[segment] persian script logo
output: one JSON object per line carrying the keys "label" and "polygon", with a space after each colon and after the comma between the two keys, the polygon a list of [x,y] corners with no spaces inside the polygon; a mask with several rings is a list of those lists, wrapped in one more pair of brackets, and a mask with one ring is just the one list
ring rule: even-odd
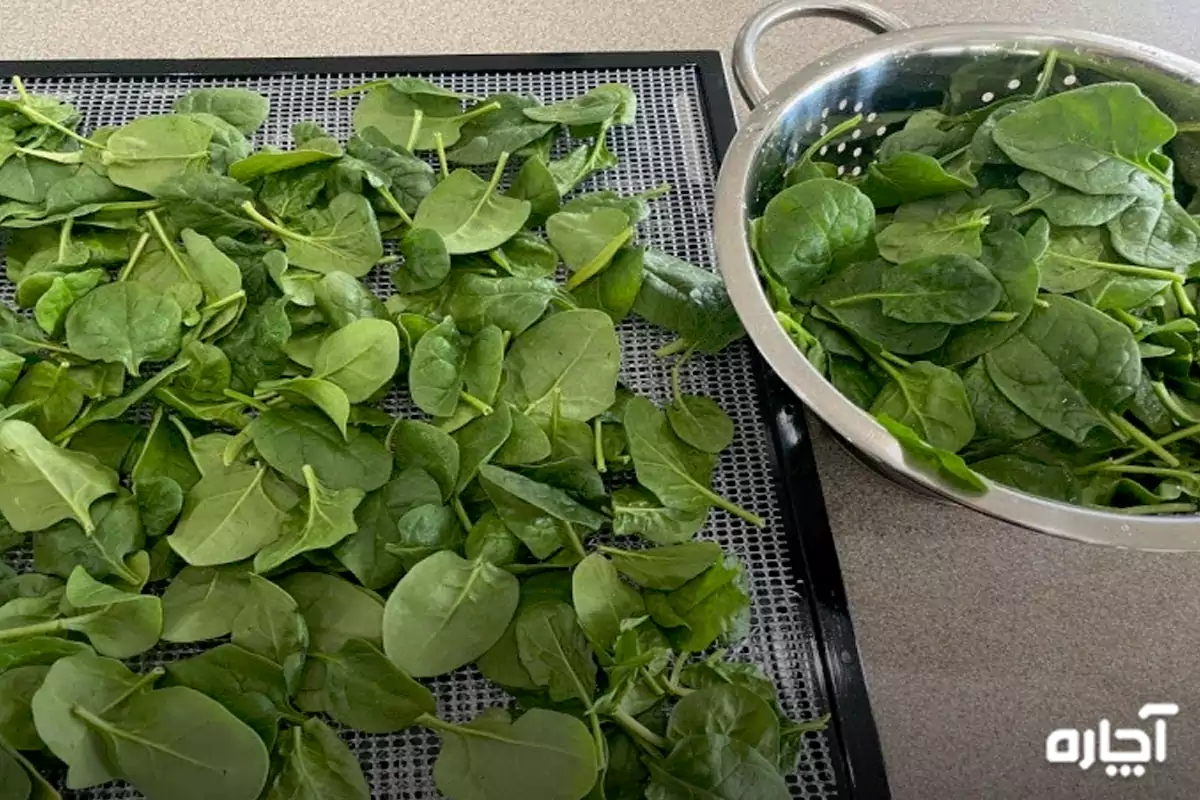
{"label": "persian script logo", "polygon": [[[1146,772],[1146,765],[1153,761],[1164,763],[1167,756],[1167,718],[1179,714],[1179,705],[1172,703],[1148,703],[1140,709],[1138,716],[1142,721],[1154,719],[1153,742],[1150,734],[1138,728],[1121,728],[1113,731],[1108,719],[1100,719],[1096,730],[1059,729],[1050,733],[1046,740],[1046,760],[1051,763],[1077,764],[1082,770],[1088,770],[1097,762],[1105,764],[1105,774],[1110,777],[1142,777]],[[1134,747],[1114,749],[1114,740],[1119,743],[1131,743]]]}

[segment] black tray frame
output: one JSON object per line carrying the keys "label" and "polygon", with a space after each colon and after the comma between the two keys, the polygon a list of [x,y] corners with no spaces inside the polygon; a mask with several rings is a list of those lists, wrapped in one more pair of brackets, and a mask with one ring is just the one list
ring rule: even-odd
{"label": "black tray frame", "polygon": [[[803,406],[755,353],[754,362],[765,419],[770,422],[773,442],[774,468],[791,558],[799,579],[796,588],[813,609],[814,650],[821,669],[821,687],[831,709],[833,769],[841,796],[855,800],[889,800],[891,795],[831,528],[828,519]],[[709,50],[690,51],[629,51],[578,53],[491,54],[388,56],[346,56],[245,59],[169,59],[0,61],[0,74],[26,77],[194,75],[216,77],[354,72],[539,71],[696,66],[718,166],[736,134],[736,120],[721,53]]]}

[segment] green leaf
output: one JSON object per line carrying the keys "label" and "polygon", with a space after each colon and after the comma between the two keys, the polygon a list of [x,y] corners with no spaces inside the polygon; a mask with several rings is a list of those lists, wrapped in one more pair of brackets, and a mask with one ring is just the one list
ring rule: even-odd
{"label": "green leaf", "polygon": [[621,580],[611,561],[599,553],[592,553],[577,566],[573,573],[572,596],[579,623],[594,643],[603,650],[611,649],[621,630],[621,624],[624,620],[645,615],[645,606],[640,594]]}
{"label": "green leaf", "polygon": [[719,544],[698,541],[641,550],[624,550],[602,546],[599,550],[609,556],[616,570],[637,584],[651,589],[662,590],[677,589],[702,573],[721,559],[723,554]]}
{"label": "green leaf", "polygon": [[491,324],[518,336],[543,316],[550,301],[559,295],[559,288],[553,281],[545,278],[513,277],[493,278],[472,273],[453,275],[449,282],[450,291],[444,309],[465,333],[473,334]]}
{"label": "green leaf", "polygon": [[301,674],[310,642],[306,621],[296,600],[280,586],[260,576],[251,574],[247,578],[243,608],[235,618],[232,627],[232,643],[269,660],[281,667],[289,693],[294,693],[300,684]]}
{"label": "green leaf", "polygon": [[563,417],[586,421],[607,409],[615,401],[615,390],[620,360],[620,349],[611,318],[603,313],[587,308],[556,313],[514,340],[505,360],[505,383],[500,397],[513,403],[522,413],[549,414],[555,406]]}
{"label": "green leaf", "polygon": [[84,789],[117,779],[121,774],[113,760],[107,740],[78,716],[76,709],[83,709],[94,714],[103,714],[113,705],[147,690],[148,686],[118,661],[85,653],[64,657],[54,663],[40,688],[33,696],[31,707],[38,735],[54,755],[68,765],[66,787],[72,789]]}
{"label": "green leaf", "polygon": [[427,677],[446,673],[474,660],[491,648],[503,632],[516,609],[519,595],[518,581],[512,575],[485,561],[468,562],[451,551],[440,551],[420,562],[399,583],[386,603],[384,623],[384,650],[393,663],[414,677]]}
{"label": "green leaf", "polygon": [[563,124],[574,127],[599,124],[611,119],[620,124],[632,124],[637,103],[628,85],[613,83],[600,85],[577,97],[548,106],[537,106],[526,109],[525,115],[531,119],[542,122]]}
{"label": "green leaf", "polygon": [[540,224],[560,208],[561,195],[553,174],[548,168],[546,161],[541,156],[535,155],[527,159],[518,171],[508,191],[509,196],[530,202],[531,208],[530,216],[526,223],[530,226]]}
{"label": "green leaf", "polygon": [[699,512],[706,510],[710,505],[717,505],[752,521],[758,520],[711,490],[709,483],[716,458],[712,455],[694,449],[680,441],[671,430],[665,415],[646,398],[636,397],[629,402],[624,418],[630,453],[633,459],[639,482],[668,506],[686,511]]}
{"label": "green leaf", "polygon": [[233,644],[221,644],[211,650],[168,664],[166,681],[171,685],[186,686],[214,699],[252,729],[269,749],[276,740],[279,722],[290,709],[287,687],[282,669],[272,661]]}
{"label": "green leaf", "polygon": [[420,561],[438,551],[459,549],[463,540],[463,534],[454,512],[446,506],[437,503],[419,506],[410,510],[396,523],[398,537],[395,543],[386,545],[387,552],[397,557],[404,568],[409,571]]}
{"label": "green leaf", "polygon": [[503,404],[496,408],[493,414],[476,418],[455,432],[454,437],[458,445],[460,455],[458,475],[455,484],[455,492],[461,494],[478,473],[481,466],[488,463],[510,436],[512,429],[512,418],[508,405]]}
{"label": "green leaf", "polygon": [[[311,653],[336,653],[352,638],[364,639],[378,646],[382,643],[383,602],[373,593],[339,578],[323,573],[299,572],[280,579],[280,586],[294,598],[303,616],[309,635],[309,649]],[[312,713],[323,711],[327,684],[325,662],[310,656],[305,663],[296,698],[299,707]]]}
{"label": "green leaf", "polygon": [[984,356],[988,374],[1003,394],[1015,405],[1041,425],[1079,444],[1083,443],[1092,429],[1107,424],[1101,412],[1116,408],[1132,397],[1141,379],[1141,359],[1129,328],[1080,302],[1060,296],[1047,296],[1048,308],[1036,308],[1018,334]]}
{"label": "green leaf", "polygon": [[414,218],[414,227],[433,230],[442,236],[447,250],[451,255],[482,252],[501,245],[523,227],[529,215],[531,206],[528,202],[498,194],[496,190],[500,175],[500,169],[496,170],[490,182],[483,180],[470,170],[457,169],[437,185],[421,203]]}
{"label": "green leaf", "polygon": [[157,295],[150,289],[138,283],[123,282],[98,287],[72,306],[66,320],[66,335],[68,344],[73,351],[87,359],[124,364],[129,374],[136,376],[143,361],[159,361],[168,359],[178,351],[180,343],[181,309],[170,296]]}
{"label": "green leaf", "polygon": [[568,270],[575,274],[567,282],[567,289],[573,289],[608,267],[617,251],[631,239],[633,232],[630,219],[623,211],[613,208],[600,208],[586,212],[561,211],[551,216],[546,222],[547,236],[552,246],[557,250]]}
{"label": "green leaf", "polygon": [[598,309],[608,314],[615,324],[623,321],[633,308],[645,280],[644,249],[639,247],[626,247],[619,250],[614,257],[610,266],[598,275],[585,281],[573,291],[572,295],[581,307]]}
{"label": "green leaf", "polygon": [[591,645],[573,609],[565,603],[540,603],[522,610],[516,618],[516,635],[519,658],[536,685],[547,687],[550,698],[555,701],[577,699],[587,707],[591,705],[596,689],[596,665],[593,659]]}
{"label": "green leaf", "polygon": [[359,102],[353,114],[354,130],[365,137],[372,128],[389,141],[397,145],[411,144],[412,150],[433,150],[436,146],[436,138],[439,134],[444,146],[449,147],[459,142],[462,127],[471,119],[494,112],[497,106],[491,104],[477,106],[465,112],[461,108],[461,101],[465,96],[439,89],[435,94],[423,88],[415,92],[409,90],[413,87],[397,87],[396,80],[416,81],[421,79],[401,78],[366,85],[370,89]]}
{"label": "green leaf", "polygon": [[355,511],[356,532],[347,537],[334,551],[334,555],[366,588],[377,589],[394,584],[404,570],[400,559],[386,550],[389,544],[398,544],[401,538],[396,525],[404,515],[418,506],[441,503],[443,497],[437,482],[423,469],[411,468],[403,471],[384,487],[369,494]]}
{"label": "green leaf", "polygon": [[231,563],[249,558],[281,535],[285,514],[271,499],[263,487],[267,469],[236,465],[223,472],[204,476],[187,494],[180,520],[174,532],[167,537],[173,549],[192,566],[209,566]]}
{"label": "green leaf", "polygon": [[968,466],[962,458],[954,453],[935,447],[925,441],[909,427],[882,413],[877,418],[881,425],[898,440],[904,450],[906,456],[928,471],[937,476],[959,490],[973,492],[985,492],[987,488]]}
{"label": "green leaf", "polygon": [[778,763],[780,754],[780,722],[771,703],[749,689],[733,684],[718,684],[692,692],[680,700],[672,710],[667,732],[670,741],[679,742],[691,736],[723,736],[743,742],[756,750],[770,763]]}
{"label": "green leaf", "polygon": [[1103,83],[1078,88],[1034,102],[1005,117],[996,124],[993,135],[996,144],[1018,165],[1041,173],[1078,191],[1094,195],[1125,195],[1139,179],[1149,178],[1169,189],[1171,183],[1152,162],[1152,154],[1176,134],[1175,125],[1132,83]]}
{"label": "green leaf", "polygon": [[421,292],[434,288],[442,283],[450,275],[451,260],[444,241],[438,232],[424,228],[414,227],[407,232],[399,244],[399,251],[404,260],[401,266],[392,272],[391,278],[398,291],[405,293]]}
{"label": "green leaf", "polygon": [[1052,225],[1063,227],[1093,227],[1107,223],[1135,202],[1137,196],[1131,193],[1127,195],[1115,194],[1096,195],[1080,192],[1037,172],[1025,171],[1018,176],[1018,184],[1030,196],[1019,208],[1041,210]]}
{"label": "green leaf", "polygon": [[0,785],[5,786],[6,796],[9,800],[28,800],[32,791],[32,782],[24,767],[17,757],[5,747],[0,747]]}
{"label": "green leaf", "polygon": [[486,464],[480,467],[481,482],[494,502],[498,503],[498,493],[504,493],[520,500],[559,520],[590,530],[596,530],[606,523],[605,517],[576,502],[564,491],[499,467]]}
{"label": "green leaf", "polygon": [[579,800],[587,795],[597,779],[598,764],[594,741],[582,722],[565,714],[534,708],[513,722],[507,712],[497,709],[486,712],[463,726],[438,725],[445,741],[434,767],[434,777],[438,790],[453,800],[510,800],[514,798],[537,798],[541,800]]}
{"label": "green leaf", "polygon": [[83,566],[94,576],[102,578],[112,575],[131,585],[138,585],[142,580],[131,567],[128,557],[144,544],[143,528],[138,506],[133,496],[121,488],[115,498],[103,498],[95,503],[91,513],[96,524],[93,530],[85,531],[74,521],[64,520],[38,534],[33,540],[34,566],[40,572],[68,577],[77,565]]}
{"label": "green leaf", "polygon": [[833,179],[815,179],[788,188],[771,199],[764,211],[758,242],[759,251],[767,268],[779,278],[794,296],[805,298],[827,276],[836,263],[860,248],[872,233],[874,208],[868,198],[851,185]]}
{"label": "green leaf", "polygon": [[944,165],[938,159],[922,153],[901,152],[884,161],[873,163],[868,167],[865,178],[860,185],[861,192],[867,196],[877,208],[891,207],[937,195],[974,188],[977,184],[975,177],[968,171],[969,161],[965,165],[951,161]]}
{"label": "green leaf", "polygon": [[542,461],[551,455],[552,447],[549,439],[545,432],[528,416],[510,408],[512,419],[512,431],[502,447],[495,454],[492,459],[494,463],[505,466],[529,465]]}
{"label": "green leaf", "polygon": [[701,797],[716,800],[736,800],[751,797],[761,800],[786,800],[791,794],[786,783],[774,765],[751,746],[740,740],[716,734],[704,736],[690,736],[680,740],[665,761],[648,763],[652,778],[646,790],[646,800],[684,800]]}
{"label": "green leaf", "polygon": [[310,164],[330,161],[341,157],[342,149],[336,140],[328,137],[316,137],[289,151],[261,150],[229,165],[228,173],[230,177],[244,183],[276,173],[297,169]]}
{"label": "green leaf", "polygon": [[876,243],[880,255],[893,263],[900,264],[922,257],[941,255],[960,255],[978,259],[982,252],[981,234],[988,224],[989,218],[982,209],[962,210],[932,215],[920,208],[925,201],[899,207],[894,215],[893,222],[877,234]]}
{"label": "green leaf", "polygon": [[502,331],[496,326],[488,326],[481,330],[472,338],[467,350],[463,365],[463,377],[465,390],[475,398],[489,404],[495,401],[500,385],[505,352],[506,339]]}
{"label": "green leaf", "polygon": [[326,800],[330,798],[341,800],[370,800],[371,792],[357,760],[347,746],[328,725],[316,718],[310,718],[301,726],[288,728],[281,738],[278,752],[282,767],[263,796],[263,800]]}
{"label": "green leaf", "polygon": [[269,102],[264,96],[252,91],[235,87],[211,87],[192,90],[175,101],[172,108],[175,113],[183,114],[194,113],[207,113],[219,117],[235,127],[244,134],[251,135],[263,124],[269,113]]}
{"label": "green leaf", "polygon": [[12,667],[0,674],[0,740],[15,750],[39,750],[43,746],[35,728],[30,707],[33,695],[41,686],[50,666],[31,666]]}
{"label": "green leaf", "polygon": [[703,396],[677,393],[665,410],[672,429],[679,438],[696,449],[711,453],[720,453],[732,443],[735,431],[733,422],[719,405],[713,399]]}
{"label": "green leaf", "polygon": [[248,579],[245,570],[239,567],[218,568],[189,566],[180,570],[162,595],[164,618],[163,639],[168,642],[185,643],[215,639],[231,633],[236,616],[246,606]]}
{"label": "green leaf", "polygon": [[116,130],[109,136],[100,161],[106,166],[109,179],[116,184],[153,195],[161,188],[185,175],[204,171],[208,166],[210,156],[209,146],[214,134],[211,127],[191,117],[182,115],[143,116]]}
{"label": "green leaf", "polygon": [[447,153],[447,158],[454,163],[470,165],[481,165],[494,163],[507,153],[514,153],[544,136],[554,128],[553,124],[535,122],[525,115],[525,109],[539,109],[540,103],[533,97],[510,94],[496,94],[485,99],[485,103],[499,103],[498,109],[469,120],[461,129],[461,137],[456,147]]}
{"label": "green leaf", "polygon": [[116,658],[131,658],[148,650],[156,644],[162,632],[163,622],[162,603],[157,597],[122,591],[95,580],[81,567],[76,567],[67,583],[65,598],[69,604],[79,609],[96,609],[60,620],[61,628],[85,635],[100,654]]}
{"label": "green leaf", "polygon": [[254,557],[255,571],[265,573],[281,566],[291,559],[309,551],[332,548],[357,529],[353,512],[365,495],[364,491],[354,488],[332,490],[322,484],[311,467],[306,464],[302,469],[308,491],[306,510],[297,509],[286,522],[279,537],[262,548]]}
{"label": "green leaf", "polygon": [[94,501],[117,490],[117,475],[90,455],[61,449],[46,441],[33,425],[17,420],[0,420],[0,480],[7,489],[0,493],[0,511],[17,532],[27,532],[41,530],[65,519],[75,519],[85,531],[95,530],[88,509]]}
{"label": "green leaf", "polygon": [[413,350],[408,373],[410,393],[415,404],[424,412],[434,416],[450,416],[457,406],[463,389],[463,369],[467,355],[468,341],[458,331],[453,317],[447,317],[422,337]]}
{"label": "green leaf", "polygon": [[1186,212],[1173,198],[1163,199],[1156,195],[1153,199],[1140,199],[1108,223],[1114,249],[1134,264],[1182,270],[1200,260],[1200,222]]}
{"label": "green leaf", "polygon": [[336,653],[313,656],[325,664],[326,684],[323,706],[335,720],[353,729],[374,734],[397,732],[411,726],[424,714],[436,714],[436,700],[430,691],[401,671],[372,643],[362,639],[348,639]]}
{"label": "green leaf", "polygon": [[399,335],[395,325],[388,321],[376,319],[358,319],[335,331],[322,341],[313,363],[313,378],[326,380],[342,388],[351,404],[365,402],[392,379],[398,367],[400,347]]}
{"label": "green leaf", "polygon": [[344,436],[348,436],[347,427],[351,412],[351,402],[347,397],[345,391],[337,384],[329,380],[313,378],[292,378],[278,384],[271,384],[272,389],[293,404],[310,404],[320,409]]}
{"label": "green leaf", "polygon": [[103,717],[88,714],[86,723],[107,737],[120,773],[148,797],[166,797],[190,800],[216,795],[231,800],[254,800],[264,788],[269,770],[269,759],[266,747],[255,732],[213,699],[187,687],[170,687],[134,696]]}
{"label": "green leaf", "polygon": [[699,511],[687,511],[663,506],[655,496],[640,487],[621,487],[612,494],[613,530],[617,535],[628,535],[637,534],[658,545],[669,545],[688,541],[701,529],[708,514],[707,508]]}
{"label": "green leaf", "polygon": [[716,353],[745,334],[721,278],[712,272],[661,252],[648,249],[644,256],[644,280],[633,307],[634,312],[652,324],[674,331],[687,343],[706,353]]}
{"label": "green leaf", "polygon": [[918,362],[904,368],[887,370],[893,379],[885,385],[870,408],[870,412],[875,415],[885,414],[907,426],[934,447],[951,452],[956,452],[965,446],[975,436],[975,423],[962,379],[952,371],[926,362]]}
{"label": "green leaf", "polygon": [[460,455],[458,443],[452,436],[428,423],[418,420],[398,419],[391,430],[390,440],[396,455],[397,469],[419,468],[424,470],[435,479],[441,488],[443,499],[448,499],[453,491],[459,474]]}
{"label": "green leaf", "polygon": [[304,483],[303,467],[308,464],[327,488],[336,490],[354,488],[368,492],[383,486],[391,476],[392,458],[379,442],[361,430],[351,427],[346,438],[322,415],[306,409],[288,409],[272,409],[261,414],[248,429],[255,447],[266,462],[285,476],[298,483]]}
{"label": "green leaf", "polygon": [[345,272],[333,272],[323,276],[315,287],[314,297],[317,307],[330,325],[339,329],[349,326],[353,322],[364,318],[377,319],[387,319],[388,315],[381,303],[363,283]]}

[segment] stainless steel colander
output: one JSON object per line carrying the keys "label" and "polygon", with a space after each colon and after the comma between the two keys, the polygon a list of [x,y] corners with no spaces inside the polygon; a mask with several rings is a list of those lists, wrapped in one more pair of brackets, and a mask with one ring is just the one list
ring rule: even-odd
{"label": "stainless steel colander", "polygon": [[[907,464],[898,443],[866,413],[847,400],[813,368],[776,323],[756,270],[747,235],[748,223],[782,187],[783,172],[803,149],[843,120],[862,113],[863,123],[822,149],[820,158],[837,164],[841,173],[858,174],[870,163],[879,140],[917,108],[940,106],[948,92],[958,111],[981,106],[1005,95],[1028,90],[1038,80],[1047,50],[1059,52],[1059,65],[1051,79],[1060,87],[1117,79],[1135,82],[1174,119],[1200,120],[1200,64],[1177,55],[1120,38],[1086,32],[991,24],[908,27],[901,18],[856,0],[781,0],[764,8],[745,24],[734,47],[734,75],[745,100],[754,109],[733,142],[719,175],[715,216],[717,256],[732,299],[748,333],[774,371],[819,416],[868,462],[894,477],[984,513],[1041,532],[1088,542],[1142,550],[1200,551],[1200,516],[1136,517],[1053,502],[993,484],[985,495],[962,494]],[[786,19],[824,15],[848,21],[881,35],[832,53],[800,69],[773,92],[767,91],[755,65],[755,49],[763,34]]]}

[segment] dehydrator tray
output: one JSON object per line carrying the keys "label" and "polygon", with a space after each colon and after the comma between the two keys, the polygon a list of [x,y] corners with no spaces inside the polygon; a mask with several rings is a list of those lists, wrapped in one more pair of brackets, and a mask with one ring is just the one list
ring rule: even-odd
{"label": "dehydrator tray", "polygon": [[[350,135],[352,103],[330,97],[333,91],[384,76],[410,73],[473,96],[504,92],[535,94],[545,102],[563,100],[606,82],[628,83],[638,96],[638,122],[610,133],[610,147],[621,163],[583,186],[636,193],[666,183],[672,187],[637,233],[639,241],[713,270],[712,212],[717,168],[736,126],[720,55],[715,52],[634,53],[189,61],[79,61],[0,64],[0,75],[21,75],[30,91],[61,96],[81,111],[83,131],[124,123],[137,116],[169,112],[176,96],[206,85],[240,85],[269,97],[272,114],[253,142],[286,147],[291,124],[312,119],[342,141]],[[723,512],[712,514],[701,537],[714,539],[744,559],[753,592],[753,619],[750,637],[733,648],[738,657],[757,662],[778,685],[782,709],[798,721],[831,715],[826,730],[807,734],[796,773],[788,778],[794,798],[888,798],[887,782],[805,421],[798,402],[764,367],[749,342],[743,339],[716,356],[694,356],[683,374],[685,389],[715,398],[737,423],[737,438],[722,458],[714,479],[716,490],[767,520],[761,530]],[[376,799],[413,800],[438,797],[430,775],[439,740],[431,732],[413,729],[394,735],[343,734],[362,764]],[[669,369],[653,352],[672,336],[639,320],[622,323],[623,382],[662,403],[669,398]],[[442,712],[449,720],[467,720],[506,697],[471,668],[432,681]],[[110,784],[87,791],[63,793],[74,800],[124,800],[139,796],[125,784]],[[193,650],[154,650],[145,659],[160,662]],[[0,278],[0,297],[11,300],[13,285]]]}

